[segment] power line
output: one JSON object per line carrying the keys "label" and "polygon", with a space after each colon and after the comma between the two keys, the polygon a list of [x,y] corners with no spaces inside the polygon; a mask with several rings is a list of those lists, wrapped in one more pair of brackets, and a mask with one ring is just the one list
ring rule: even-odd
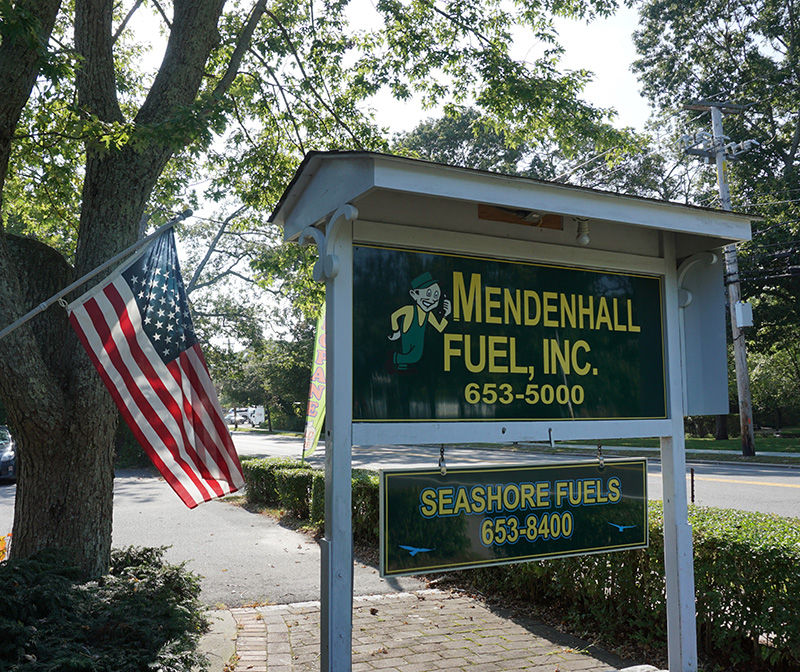
{"label": "power line", "polygon": [[759,282],[800,277],[800,268],[792,268],[793,272],[785,273],[762,275],[752,275],[746,274],[741,276],[740,281],[747,284]]}
{"label": "power line", "polygon": [[793,219],[776,223],[762,229],[758,229],[753,231],[753,236],[757,236],[779,227],[786,226],[786,225],[800,222],[800,219]]}
{"label": "power line", "polygon": [[742,204],[749,207],[769,206],[776,205],[794,203],[800,203],[800,199],[789,199],[785,200],[766,202],[746,202]]}

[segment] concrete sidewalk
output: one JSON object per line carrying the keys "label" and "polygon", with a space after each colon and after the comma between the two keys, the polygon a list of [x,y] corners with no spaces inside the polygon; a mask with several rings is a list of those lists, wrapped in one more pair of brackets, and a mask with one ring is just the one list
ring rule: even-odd
{"label": "concrete sidewalk", "polygon": [[[475,599],[456,593],[432,589],[383,595],[354,597],[352,672],[429,672],[439,670],[481,672],[655,672],[656,668],[648,665],[635,665],[588,643],[532,620],[515,616],[507,610],[490,607]],[[320,606],[318,601],[253,608],[247,607],[211,612],[212,630],[203,640],[202,648],[209,657],[211,672],[318,672],[320,668]]]}

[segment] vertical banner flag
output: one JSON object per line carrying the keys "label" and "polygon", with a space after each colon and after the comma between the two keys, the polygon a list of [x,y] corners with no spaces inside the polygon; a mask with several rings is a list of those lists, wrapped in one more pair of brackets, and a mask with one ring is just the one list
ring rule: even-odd
{"label": "vertical banner flag", "polygon": [[236,491],[244,485],[242,470],[194,330],[179,268],[173,230],[169,228],[102,283],[93,288],[68,306],[69,319],[129,427],[157,469],[189,508]]}
{"label": "vertical banner flag", "polygon": [[315,451],[321,432],[326,410],[326,319],[325,304],[323,304],[322,312],[317,322],[314,357],[310,386],[302,454],[303,458],[309,457]]}

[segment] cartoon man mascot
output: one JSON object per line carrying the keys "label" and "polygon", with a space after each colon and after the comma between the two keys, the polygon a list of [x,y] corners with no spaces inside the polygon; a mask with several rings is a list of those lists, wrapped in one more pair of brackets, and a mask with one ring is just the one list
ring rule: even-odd
{"label": "cartoon man mascot", "polygon": [[[401,351],[393,353],[392,360],[396,370],[406,370],[421,359],[423,354],[426,325],[429,323],[440,333],[445,329],[448,323],[447,317],[452,313],[451,301],[443,295],[438,282],[434,280],[429,272],[425,272],[412,280],[409,293],[414,303],[402,307],[394,312],[391,317],[392,334],[388,338],[393,341],[400,340]],[[443,314],[440,319],[434,311],[439,305],[441,300]]]}

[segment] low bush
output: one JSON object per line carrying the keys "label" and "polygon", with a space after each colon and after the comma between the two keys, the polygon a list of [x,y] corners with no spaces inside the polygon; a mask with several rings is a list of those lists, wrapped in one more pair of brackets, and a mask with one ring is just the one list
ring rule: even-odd
{"label": "low bush", "polygon": [[163,563],[164,548],[114,550],[110,572],[98,581],[84,582],[77,568],[71,567],[56,551],[43,551],[25,560],[11,560],[0,563],[0,661],[4,670],[46,671],[59,670],[103,672],[144,672],[151,669],[169,672],[186,672],[207,667],[205,658],[196,651],[200,636],[208,627],[199,598],[199,579],[181,567]]}
{"label": "low bush", "polygon": [[[325,480],[323,471],[311,469],[299,461],[283,458],[242,460],[246,483],[245,497],[250,504],[280,507],[296,517],[308,520],[312,529],[319,533],[324,530]],[[352,499],[353,513],[352,524],[354,541],[377,544],[378,530],[378,477],[376,473],[368,470],[354,469],[352,483]]]}
{"label": "low bush", "polygon": [[379,484],[379,478],[375,472],[357,469],[353,470],[352,487],[352,508],[353,512],[352,521],[353,538],[355,542],[374,544],[377,549],[379,531],[379,500],[378,496]]}
{"label": "low bush", "polygon": [[734,510],[710,509],[693,509],[690,520],[693,524],[695,552],[695,580],[697,600],[699,645],[703,650],[714,651],[729,665],[753,670],[753,662],[766,661],[778,669],[800,670],[800,520]]}
{"label": "low bush", "polygon": [[278,505],[295,517],[302,519],[309,519],[309,505],[312,482],[312,468],[278,468],[272,470]]}
{"label": "low bush", "polygon": [[[690,507],[690,520],[694,533],[694,566],[697,601],[698,650],[706,662],[706,669],[800,672],[800,524],[800,520],[738,511]],[[663,523],[663,510],[660,502],[649,502],[649,548],[468,570],[458,573],[455,583],[462,587],[503,598],[518,600],[557,614],[575,632],[598,632],[605,642],[627,642],[665,657],[667,639]],[[378,546],[378,476],[373,472],[354,470],[352,483],[353,541]],[[297,496],[307,491],[310,522],[318,531],[324,528],[324,475],[314,471],[310,476],[296,469],[282,469],[282,477],[298,479]],[[254,472],[271,468],[264,464],[245,472],[248,490]],[[263,473],[254,477],[263,484]]]}
{"label": "low bush", "polygon": [[311,495],[309,505],[309,523],[318,530],[322,531],[324,524],[325,502],[325,479],[324,472],[315,469],[312,473]]}
{"label": "low bush", "polygon": [[279,469],[309,468],[296,459],[277,457],[275,458],[254,458],[240,460],[247,485],[246,490],[246,499],[249,504],[256,505],[277,506],[279,502],[279,496],[275,480],[274,472]]}

